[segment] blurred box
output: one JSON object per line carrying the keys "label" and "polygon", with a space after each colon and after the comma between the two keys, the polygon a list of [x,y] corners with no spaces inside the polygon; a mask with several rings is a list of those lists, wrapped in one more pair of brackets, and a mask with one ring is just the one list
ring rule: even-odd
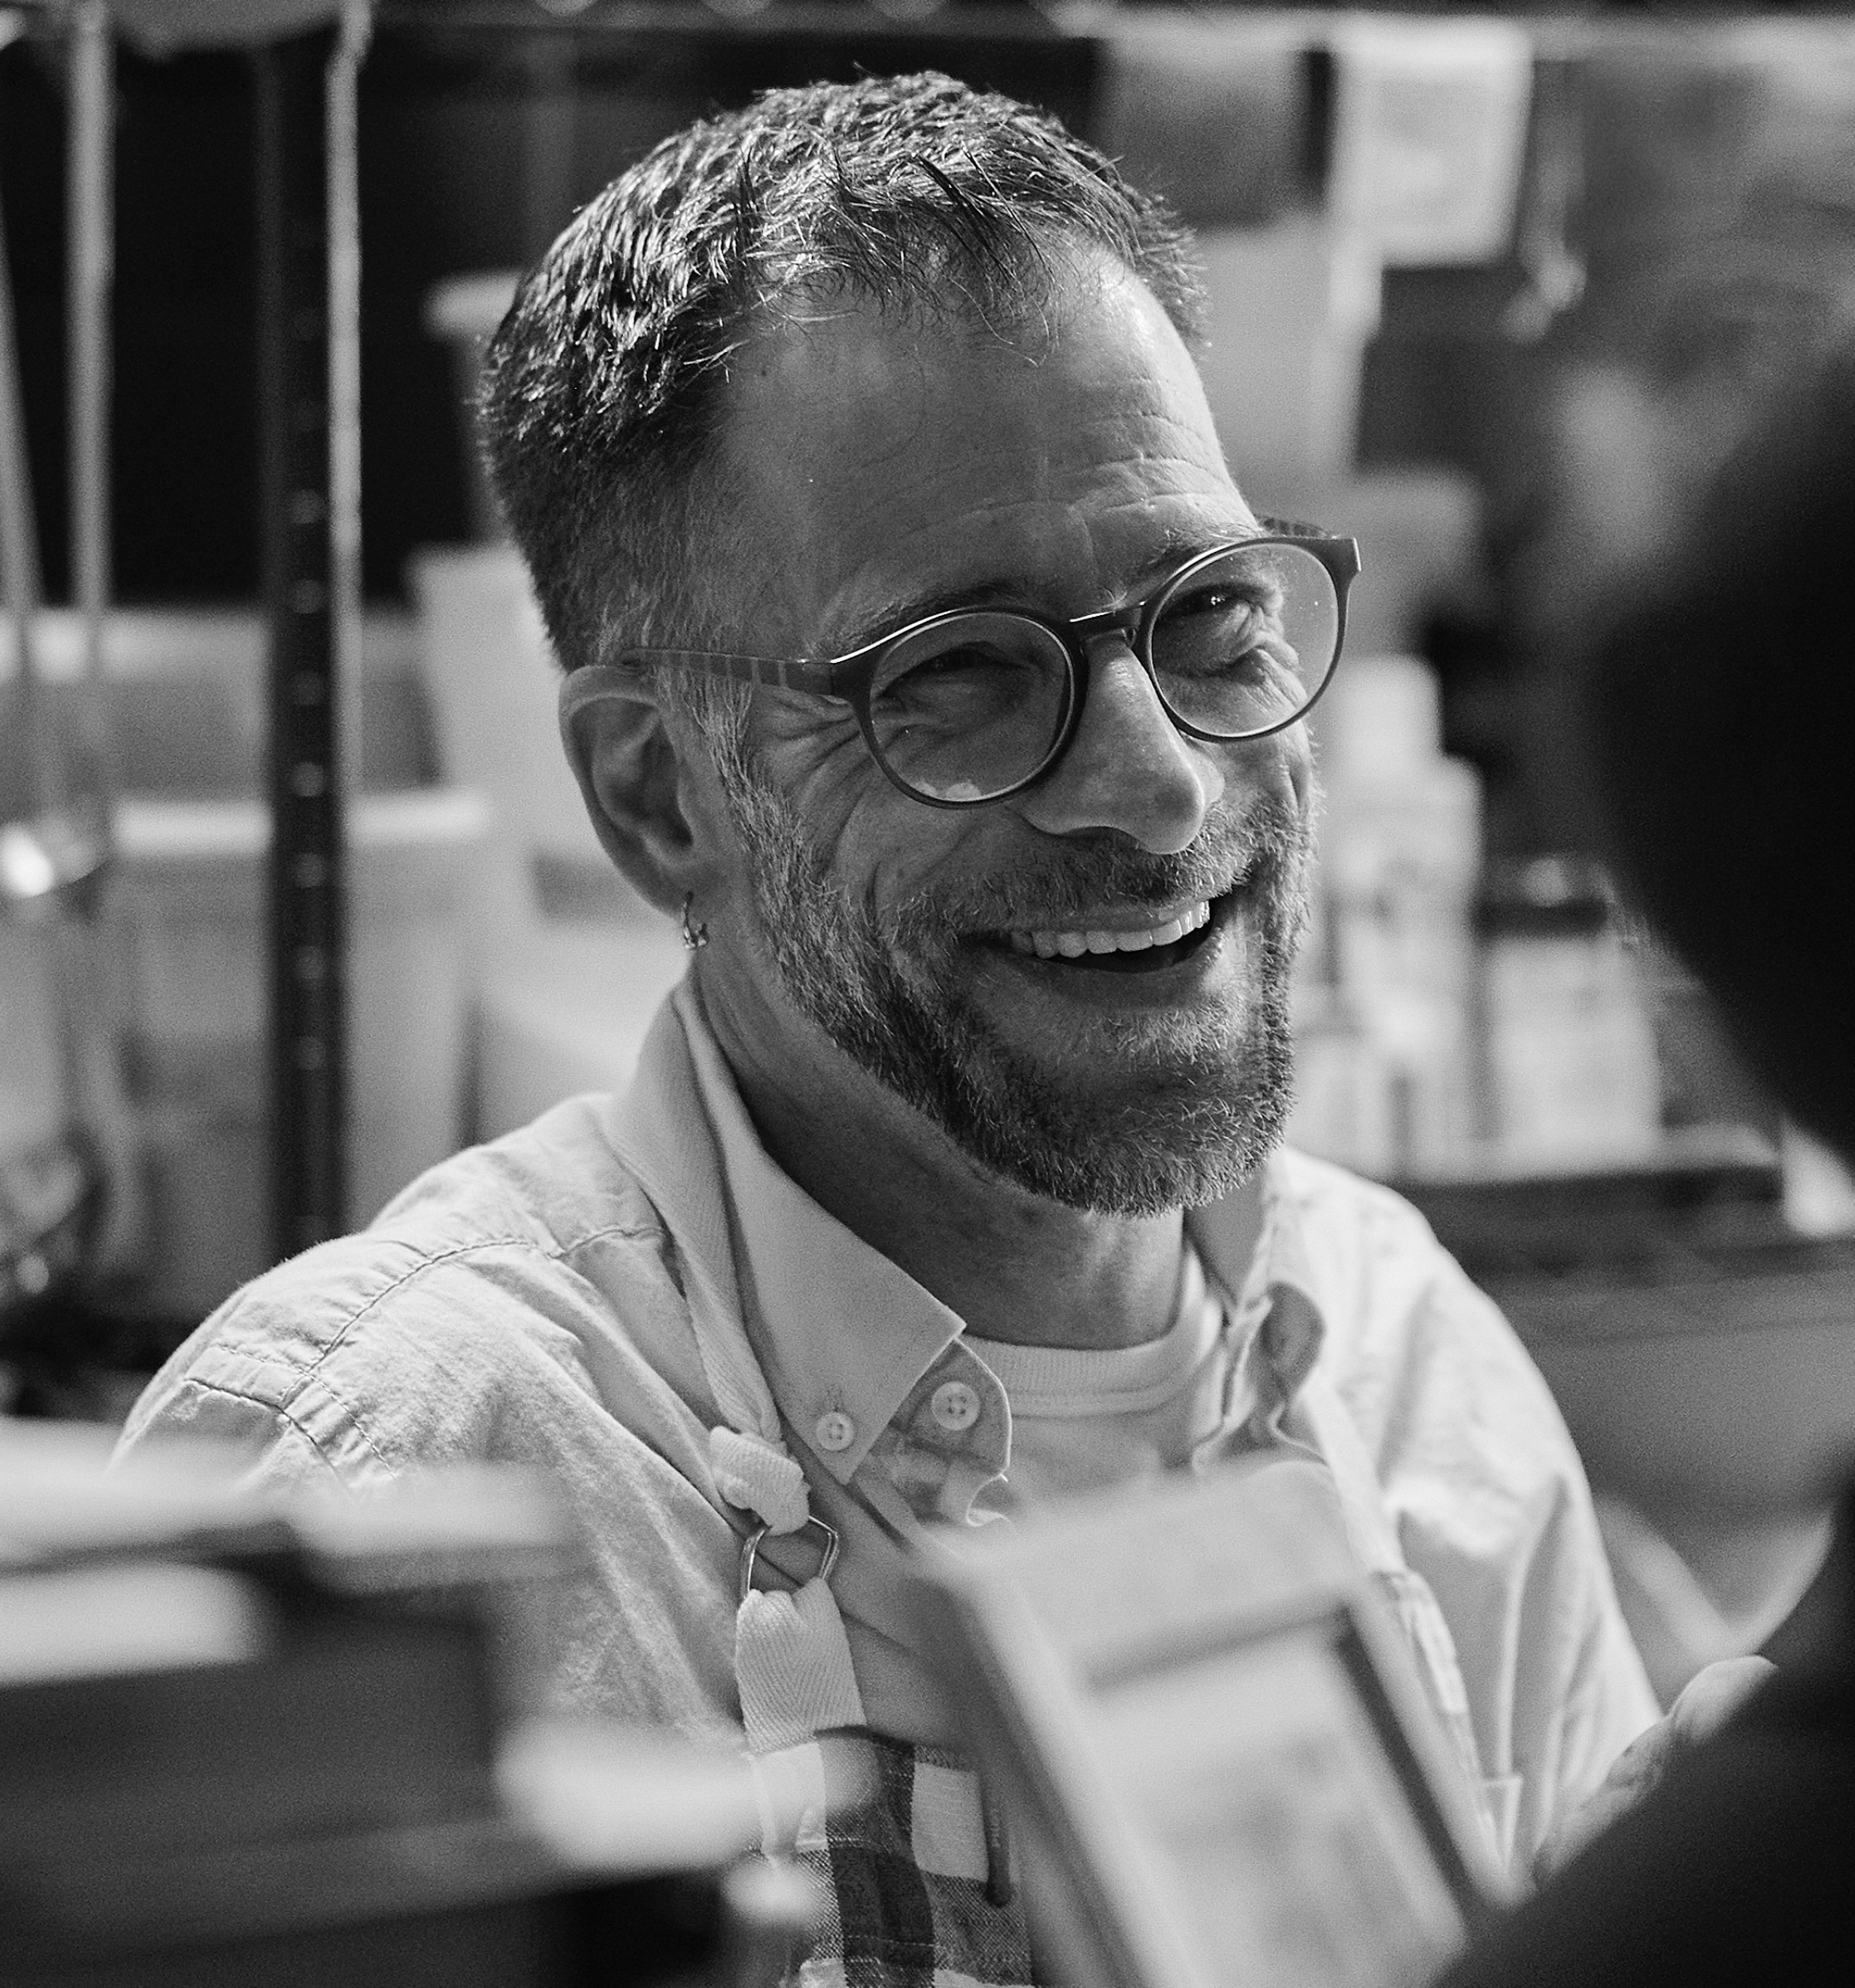
{"label": "blurred box", "polygon": [[[124,793],[175,799],[255,795],[260,785],[267,730],[267,634],[255,608],[203,608],[113,610],[105,625],[103,703],[116,783]],[[359,696],[360,787],[384,792],[432,784],[439,775],[412,620],[403,614],[369,611],[364,626]],[[83,624],[73,611],[51,608],[35,617],[33,651],[56,736],[82,739]],[[0,685],[13,676],[14,638],[10,626],[0,626]]]}
{"label": "blurred box", "polygon": [[520,555],[507,545],[426,550],[413,564],[422,664],[442,758],[449,773],[486,797],[490,811],[489,840],[471,879],[471,924],[478,991],[476,1131],[487,1137],[516,1128],[567,1095],[625,1088],[654,1013],[689,964],[672,923],[632,890],[599,845],[561,742],[556,713],[560,675]]}
{"label": "blurred box", "polygon": [[[147,1144],[151,1234],[140,1283],[144,1303],[168,1316],[199,1317],[269,1262],[266,1199],[264,895],[269,820],[258,801],[124,801],[119,811],[119,913],[126,925],[132,1069]],[[357,797],[349,812],[350,1218],[367,1220],[408,1181],[463,1144],[470,983],[464,917],[472,870],[486,836],[486,809],[467,789],[444,789]]]}
{"label": "blurred box", "polygon": [[754,1840],[758,1818],[751,1778],[738,1756],[600,1721],[533,1716],[534,1685],[506,1628],[536,1619],[581,1552],[572,1523],[540,1480],[490,1465],[408,1477],[363,1498],[338,1488],[280,1497],[240,1487],[238,1456],[179,1443],[106,1469],[107,1438],[0,1419],[0,1909],[6,1926],[5,1981],[30,1988],[768,1988],[797,1967],[811,1894],[730,1869]]}
{"label": "blurred box", "polygon": [[1209,315],[1210,339],[1198,362],[1207,399],[1231,472],[1253,506],[1274,515],[1312,515],[1353,472],[1363,352],[1379,324],[1382,271],[1377,251],[1365,238],[1314,213],[1294,213],[1264,228],[1207,228],[1197,238]]}

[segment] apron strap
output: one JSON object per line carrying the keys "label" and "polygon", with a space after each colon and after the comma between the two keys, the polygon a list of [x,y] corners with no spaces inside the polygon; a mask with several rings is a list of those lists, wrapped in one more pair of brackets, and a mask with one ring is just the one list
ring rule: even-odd
{"label": "apron strap", "polygon": [[[836,1560],[836,1534],[811,1516],[807,1481],[797,1461],[773,1440],[719,1426],[710,1432],[710,1462],[717,1488],[728,1504],[752,1514],[760,1523],[742,1544],[741,1597],[736,1619],[735,1674],[748,1746],[760,1788],[765,1850],[769,1856],[790,1855],[815,1803],[794,1797],[808,1771],[800,1765],[818,1733],[867,1724],[841,1614],[827,1579]],[[766,1534],[786,1535],[816,1528],[826,1541],[820,1571],[792,1592],[757,1589],[751,1580],[760,1543]]]}
{"label": "apron strap", "polygon": [[1375,1470],[1348,1410],[1325,1375],[1318,1367],[1306,1376],[1284,1420],[1284,1431],[1294,1437],[1296,1424],[1333,1473],[1354,1551],[1374,1580],[1406,1637],[1427,1698],[1478,1801],[1490,1842],[1500,1850],[1501,1833],[1476,1737],[1468,1697],[1452,1633],[1428,1581],[1407,1564],[1383,1501]]}

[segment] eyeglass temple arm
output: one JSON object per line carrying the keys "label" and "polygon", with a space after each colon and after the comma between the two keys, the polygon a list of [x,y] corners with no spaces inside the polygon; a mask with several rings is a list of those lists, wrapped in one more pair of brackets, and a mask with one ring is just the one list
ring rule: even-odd
{"label": "eyeglass temple arm", "polygon": [[619,658],[619,668],[640,672],[655,665],[690,669],[711,676],[820,695],[840,696],[833,683],[833,665],[786,659],[763,658],[729,653],[653,648],[630,652]]}

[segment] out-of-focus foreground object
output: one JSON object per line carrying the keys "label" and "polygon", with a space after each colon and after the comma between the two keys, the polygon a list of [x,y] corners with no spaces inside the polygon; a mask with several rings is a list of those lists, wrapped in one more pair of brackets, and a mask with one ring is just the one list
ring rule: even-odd
{"label": "out-of-focus foreground object", "polygon": [[920,1624],[945,1665],[977,1756],[1005,1805],[1036,1936],[1077,1988],[1384,1988],[1427,1978],[1484,1919],[1504,1889],[1494,1833],[1404,1643],[1350,1545],[1330,1477],[1298,1459],[1253,1463],[1127,1502],[1078,1500],[1053,1516],[983,1531],[924,1569]]}
{"label": "out-of-focus foreground object", "polygon": [[26,1988],[339,1983],[342,1988],[538,1988],[663,1983],[767,1988],[793,1965],[804,1933],[805,1898],[769,1867],[734,1868],[758,1830],[744,1764],[660,1735],[536,1717],[522,1651],[576,1552],[572,1534],[537,1481],[492,1468],[409,1482],[375,1497],[264,1498],[238,1487],[214,1455],[179,1451],[103,1473],[106,1449],[88,1434],[0,1422],[0,1902],[8,1981]]}

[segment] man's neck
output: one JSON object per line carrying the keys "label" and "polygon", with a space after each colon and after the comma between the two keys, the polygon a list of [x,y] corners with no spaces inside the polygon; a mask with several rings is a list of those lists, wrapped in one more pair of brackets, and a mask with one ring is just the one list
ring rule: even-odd
{"label": "man's neck", "polygon": [[[1183,1211],[1135,1217],[1077,1211],[1028,1192],[981,1168],[919,1113],[860,1071],[848,1085],[758,1058],[713,1009],[714,1031],[761,1141],[772,1160],[824,1210],[945,1304],[978,1336],[1017,1344],[1108,1349],[1142,1344],[1162,1335],[1175,1317],[1183,1248]],[[1253,1185],[1243,1191],[1259,1212],[1260,1193]]]}

